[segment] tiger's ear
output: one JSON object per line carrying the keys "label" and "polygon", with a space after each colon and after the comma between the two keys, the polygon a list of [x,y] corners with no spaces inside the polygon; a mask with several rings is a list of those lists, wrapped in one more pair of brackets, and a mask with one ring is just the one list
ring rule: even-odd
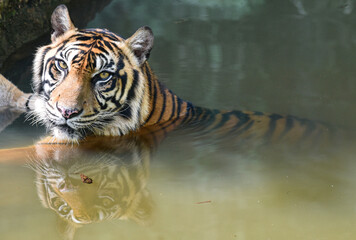
{"label": "tiger's ear", "polygon": [[52,12],[51,21],[52,27],[54,31],[51,35],[51,39],[53,43],[57,38],[65,33],[70,30],[75,29],[75,28],[70,18],[68,10],[66,6],[62,4],[62,5],[57,6],[53,13]]}
{"label": "tiger's ear", "polygon": [[154,38],[152,30],[148,27],[146,26],[138,29],[131,37],[126,40],[127,45],[128,45],[136,57],[137,57],[139,65],[141,65],[149,58],[150,52],[153,46]]}

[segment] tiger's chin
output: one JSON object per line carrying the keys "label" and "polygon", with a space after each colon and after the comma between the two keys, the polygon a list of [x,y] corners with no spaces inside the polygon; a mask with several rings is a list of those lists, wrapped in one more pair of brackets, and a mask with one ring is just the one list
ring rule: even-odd
{"label": "tiger's chin", "polygon": [[137,121],[128,121],[125,119],[123,119],[119,116],[111,118],[107,118],[103,120],[97,120],[90,123],[84,126],[79,126],[74,122],[69,121],[47,120],[45,124],[47,124],[48,129],[53,137],[58,140],[71,141],[78,141],[83,139],[89,136],[108,136],[113,137],[126,135],[130,132],[136,131],[140,126]]}
{"label": "tiger's chin", "polygon": [[89,134],[85,132],[85,131],[77,129],[75,129],[65,124],[66,125],[59,125],[52,127],[51,131],[53,136],[57,139],[62,140],[72,141],[76,141],[80,140],[84,138]]}
{"label": "tiger's chin", "polygon": [[82,140],[89,136],[120,136],[126,134],[130,129],[126,129],[126,131],[122,130],[118,126],[114,125],[110,125],[102,126],[99,128],[95,128],[91,126],[88,126],[84,128],[80,128],[72,127],[71,124],[63,123],[65,124],[57,124],[53,125],[53,122],[50,127],[50,130],[51,134],[55,139],[62,140],[70,142],[76,142],[80,140]]}

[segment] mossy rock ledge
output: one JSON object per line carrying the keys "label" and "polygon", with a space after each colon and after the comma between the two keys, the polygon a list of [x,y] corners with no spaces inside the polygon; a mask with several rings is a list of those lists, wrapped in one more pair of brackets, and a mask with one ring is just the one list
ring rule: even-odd
{"label": "mossy rock ledge", "polygon": [[51,15],[56,6],[63,4],[67,5],[74,21],[75,25],[79,27],[84,27],[90,20],[94,18],[95,14],[108,4],[111,0],[27,0],[0,0],[0,67],[2,66],[7,57],[25,44],[35,40],[51,31],[50,20]]}

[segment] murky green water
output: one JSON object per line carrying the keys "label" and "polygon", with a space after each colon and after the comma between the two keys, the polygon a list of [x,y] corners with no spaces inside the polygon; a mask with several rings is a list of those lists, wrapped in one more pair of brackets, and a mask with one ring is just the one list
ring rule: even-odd
{"label": "murky green water", "polygon": [[[305,239],[342,240],[355,238],[356,208],[356,164],[354,142],[347,141],[326,150],[299,150],[279,146],[257,147],[251,145],[235,146],[227,141],[199,136],[195,133],[183,132],[170,135],[154,149],[149,147],[150,142],[141,140],[99,141],[105,148],[61,146],[54,147],[38,146],[36,150],[21,156],[0,155],[0,239],[72,239],[111,239],[272,239]],[[114,0],[86,26],[107,28],[127,38],[139,27],[147,25],[154,29],[155,45],[149,61],[160,80],[178,95],[200,106],[219,109],[247,109],[265,112],[287,113],[344,127],[348,131],[355,130],[356,74],[356,18],[353,9],[355,1],[265,1],[261,0],[201,1],[196,0],[164,1],[124,1]],[[29,125],[22,116],[0,133],[0,148],[30,146],[46,133],[43,128]],[[2,72],[23,89],[29,89],[30,61],[32,56],[6,66]],[[81,183],[80,172],[93,179],[93,184]]]}

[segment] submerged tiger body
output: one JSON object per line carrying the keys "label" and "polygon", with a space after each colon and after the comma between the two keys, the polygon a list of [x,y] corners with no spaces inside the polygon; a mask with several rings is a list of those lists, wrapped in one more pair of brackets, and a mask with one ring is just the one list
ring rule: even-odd
{"label": "submerged tiger body", "polygon": [[330,132],[326,125],[289,116],[246,111],[219,111],[198,107],[180,98],[158,81],[147,61],[153,45],[153,35],[151,29],[147,27],[140,28],[136,33],[126,40],[115,34],[105,29],[91,29],[79,30],[75,28],[71,20],[67,9],[63,4],[55,9],[51,20],[54,31],[51,37],[52,43],[42,47],[36,53],[33,70],[33,94],[23,94],[17,105],[21,105],[34,117],[34,121],[44,123],[56,139],[79,140],[89,135],[119,136],[136,133],[144,129],[152,128],[156,131],[168,132],[183,126],[217,134],[227,134],[237,136],[241,139],[261,139],[268,141],[311,141],[327,138]]}

